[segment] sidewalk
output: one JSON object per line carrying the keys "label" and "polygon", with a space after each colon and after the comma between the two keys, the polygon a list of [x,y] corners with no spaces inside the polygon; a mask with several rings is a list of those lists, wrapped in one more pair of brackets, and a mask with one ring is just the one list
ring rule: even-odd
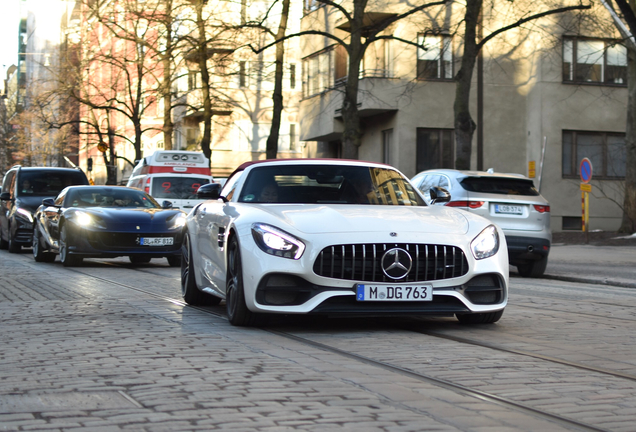
{"label": "sidewalk", "polygon": [[[622,234],[607,232],[595,232],[589,233],[589,244],[585,243],[585,233],[575,232],[573,233],[554,233],[553,238],[553,244],[549,256],[547,269],[544,278],[576,282],[588,283],[636,288],[636,236],[627,237]],[[516,275],[516,268],[511,268],[511,275]]]}

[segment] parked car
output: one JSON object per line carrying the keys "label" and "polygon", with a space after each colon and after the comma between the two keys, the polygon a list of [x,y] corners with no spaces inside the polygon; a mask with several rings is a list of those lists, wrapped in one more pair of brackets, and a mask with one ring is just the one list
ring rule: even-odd
{"label": "parked car", "polygon": [[470,213],[483,216],[499,226],[505,234],[510,264],[516,266],[520,275],[526,277],[541,277],[546,270],[552,237],[550,226],[550,205],[534,186],[532,180],[520,174],[506,174],[493,172],[465,171],[446,169],[423,171],[412,178],[411,182],[424,196],[425,200],[430,201],[430,188],[439,187],[449,190],[451,197],[450,201],[442,204],[451,207],[460,208]]}
{"label": "parked car", "polygon": [[308,159],[247,162],[231,175],[223,188],[217,183],[203,185],[198,192],[199,197],[209,199],[189,212],[183,246],[181,287],[183,297],[188,304],[217,304],[225,298],[228,318],[233,325],[255,325],[261,314],[388,315],[455,315],[463,323],[492,323],[500,319],[508,300],[508,259],[503,231],[484,218],[451,208],[428,206],[403,174],[388,165],[357,161]]}
{"label": "parked car", "polygon": [[147,263],[153,258],[167,258],[170,266],[179,266],[181,257],[180,251],[185,221],[185,212],[172,208],[168,201],[163,208],[149,195],[136,189],[120,186],[77,186],[65,188],[55,199],[45,199],[35,214],[35,227],[32,238],[34,260],[38,262],[53,262],[58,253],[63,266],[72,266],[80,264],[85,257],[113,258],[127,255],[132,263]]}
{"label": "parked car", "polygon": [[0,195],[0,249],[9,249],[11,253],[19,252],[23,246],[31,246],[33,229],[33,213],[41,204],[43,199],[55,197],[64,187],[71,185],[88,185],[89,182],[84,172],[77,168],[33,167],[22,167],[18,165],[13,167],[5,174],[2,185],[3,191]]}

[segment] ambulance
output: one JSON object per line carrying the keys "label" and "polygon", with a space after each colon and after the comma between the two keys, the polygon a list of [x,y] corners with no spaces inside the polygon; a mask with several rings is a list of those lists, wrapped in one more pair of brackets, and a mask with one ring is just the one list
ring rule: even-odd
{"label": "ambulance", "polygon": [[127,182],[127,186],[137,188],[149,194],[159,202],[170,201],[175,208],[181,208],[187,211],[203,200],[196,199],[196,191],[201,185],[210,183],[214,181],[210,173],[209,161],[202,152],[184,151],[166,151],[156,151],[152,154],[139,160]]}

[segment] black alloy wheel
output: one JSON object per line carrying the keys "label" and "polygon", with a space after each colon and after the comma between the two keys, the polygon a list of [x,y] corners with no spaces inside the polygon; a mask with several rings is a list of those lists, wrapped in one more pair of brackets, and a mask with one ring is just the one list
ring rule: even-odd
{"label": "black alloy wheel", "polygon": [[502,316],[505,310],[499,310],[501,311],[486,313],[460,314],[456,314],[456,317],[461,324],[489,324],[497,322]]}
{"label": "black alloy wheel", "polygon": [[226,289],[226,304],[228,320],[232,325],[239,326],[251,326],[256,324],[257,318],[257,314],[249,310],[246,305],[243,281],[242,266],[240,248],[237,238],[234,235],[230,241],[228,249]]}
{"label": "black alloy wheel", "polygon": [[42,246],[41,240],[41,236],[39,234],[37,227],[34,229],[33,236],[32,249],[34,260],[37,262],[54,262],[56,255],[50,252],[45,252]]}
{"label": "black alloy wheel", "polygon": [[191,305],[218,305],[221,300],[219,297],[207,294],[199,290],[196,284],[195,275],[194,264],[192,260],[192,251],[190,243],[190,236],[186,232],[182,245],[182,255],[180,260],[181,270],[181,288],[182,296],[185,302]]}
{"label": "black alloy wheel", "polygon": [[15,239],[15,235],[11,231],[11,227],[9,227],[8,234],[8,251],[11,253],[20,253],[22,248],[20,244],[16,243]]}
{"label": "black alloy wheel", "polygon": [[66,224],[61,226],[59,242],[60,255],[60,259],[62,263],[65,267],[70,267],[78,265],[82,262],[83,258],[81,256],[70,254],[69,250],[69,246],[71,239]]}

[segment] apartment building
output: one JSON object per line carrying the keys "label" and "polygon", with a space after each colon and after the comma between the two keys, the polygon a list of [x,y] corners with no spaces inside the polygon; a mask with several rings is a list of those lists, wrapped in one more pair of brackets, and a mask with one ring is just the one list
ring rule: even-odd
{"label": "apartment building", "polygon": [[[622,182],[625,172],[625,134],[627,91],[627,53],[606,9],[599,4],[584,12],[574,11],[545,17],[496,36],[485,45],[474,71],[471,93],[471,114],[480,127],[473,137],[471,168],[529,174],[551,204],[552,227],[554,231],[581,229],[581,194],[578,168],[582,158],[587,157],[593,161],[593,190],[590,196],[590,229],[616,230],[621,222]],[[463,6],[449,2],[396,22],[382,34],[396,37],[373,42],[365,53],[359,76],[358,106],[364,132],[358,158],[392,164],[410,177],[427,168],[454,168],[455,147],[453,106],[456,88],[455,76],[459,70],[463,48]],[[343,87],[346,77],[347,53],[334,39],[318,35],[308,35],[302,41],[303,92],[300,104],[300,139],[307,142],[306,155],[338,157],[341,153],[343,125],[341,112]],[[349,25],[341,12],[312,0],[305,0],[302,30],[319,30],[336,36],[347,42]],[[483,37],[517,20],[521,2],[497,1],[485,3],[480,27]],[[369,27],[384,18],[407,12],[407,5],[398,1],[369,2],[364,18]],[[549,9],[546,4],[526,2],[524,11],[529,15]],[[402,41],[418,42],[420,48]],[[564,1],[552,7],[570,5]]]}

